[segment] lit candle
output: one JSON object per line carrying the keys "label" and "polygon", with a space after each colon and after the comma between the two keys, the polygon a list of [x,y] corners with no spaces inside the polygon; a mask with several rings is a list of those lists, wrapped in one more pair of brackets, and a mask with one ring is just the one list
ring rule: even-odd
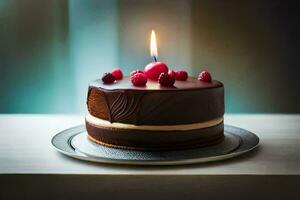
{"label": "lit candle", "polygon": [[157,51],[157,47],[156,36],[154,31],[153,29],[151,33],[150,48],[150,54],[153,58],[155,62],[152,62],[147,65],[146,66],[144,70],[145,75],[151,80],[157,81],[161,73],[168,73],[168,68],[166,64],[162,62],[157,62],[157,58],[158,54]]}
{"label": "lit candle", "polygon": [[153,57],[155,62],[157,62],[157,55],[158,57],[157,49],[157,45],[155,32],[153,29],[151,33],[150,49],[150,53],[152,57]]}

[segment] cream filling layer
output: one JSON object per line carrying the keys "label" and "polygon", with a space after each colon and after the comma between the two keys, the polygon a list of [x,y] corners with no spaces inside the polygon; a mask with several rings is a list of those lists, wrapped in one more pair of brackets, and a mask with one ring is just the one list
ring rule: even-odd
{"label": "cream filling layer", "polygon": [[207,121],[198,123],[185,124],[177,125],[137,125],[121,123],[114,122],[112,123],[106,120],[100,119],[95,117],[90,114],[87,114],[85,119],[88,123],[100,128],[102,127],[107,128],[128,129],[139,130],[160,131],[176,131],[174,130],[184,131],[196,129],[206,128],[217,125],[223,122],[223,117],[222,117]]}

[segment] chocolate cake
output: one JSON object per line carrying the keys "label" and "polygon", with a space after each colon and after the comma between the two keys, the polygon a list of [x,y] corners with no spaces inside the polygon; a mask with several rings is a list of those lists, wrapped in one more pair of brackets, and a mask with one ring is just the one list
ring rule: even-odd
{"label": "chocolate cake", "polygon": [[219,143],[224,138],[223,129],[224,99],[224,88],[222,83],[214,80],[210,82],[200,81],[190,76],[186,81],[176,81],[172,87],[164,87],[155,81],[148,81],[146,87],[137,87],[132,84],[128,76],[111,84],[105,84],[100,80],[96,80],[90,83],[88,92],[87,103],[89,113],[86,115],[86,126],[89,139],[97,143],[119,148],[155,150],[191,148]]}

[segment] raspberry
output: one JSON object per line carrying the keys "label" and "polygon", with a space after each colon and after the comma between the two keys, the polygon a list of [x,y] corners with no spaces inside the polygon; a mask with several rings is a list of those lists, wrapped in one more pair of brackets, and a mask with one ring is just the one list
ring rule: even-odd
{"label": "raspberry", "polygon": [[116,80],[121,80],[123,78],[123,74],[121,70],[122,69],[113,69],[115,70],[111,70],[113,71],[111,72],[114,76]]}
{"label": "raspberry", "polygon": [[130,73],[130,77],[136,74],[137,73],[145,73],[141,70],[137,69],[138,70],[135,70]]}
{"label": "raspberry", "polygon": [[158,79],[158,81],[160,84],[160,85],[164,86],[169,87],[173,86],[175,82],[175,78],[166,73],[161,73]]}
{"label": "raspberry", "polygon": [[112,84],[115,80],[115,76],[111,73],[105,73],[102,77],[102,79],[103,83],[108,84]]}
{"label": "raspberry", "polygon": [[176,80],[183,81],[187,80],[188,76],[188,73],[185,71],[176,71],[176,78],[175,76]]}
{"label": "raspberry", "polygon": [[171,77],[176,78],[176,72],[173,70],[169,70],[168,73]]}
{"label": "raspberry", "polygon": [[199,74],[198,79],[198,80],[206,82],[211,82],[212,80],[210,73],[207,71],[203,71]]}
{"label": "raspberry", "polygon": [[135,73],[134,75],[130,77],[131,79],[132,84],[135,86],[142,87],[146,85],[147,81],[147,77],[142,73]]}

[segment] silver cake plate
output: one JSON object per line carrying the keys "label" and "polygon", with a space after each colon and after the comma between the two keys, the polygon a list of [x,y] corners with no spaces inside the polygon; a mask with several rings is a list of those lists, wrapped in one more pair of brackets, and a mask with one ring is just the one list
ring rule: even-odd
{"label": "silver cake plate", "polygon": [[183,150],[161,151],[146,151],[136,150],[118,149],[97,144],[89,140],[87,137],[85,126],[81,125],[63,131],[55,135],[52,139],[52,145],[60,152],[68,156],[79,159],[88,161],[106,163],[133,165],[177,165],[184,164],[201,163],[227,159],[246,153],[258,146],[259,139],[255,134],[243,129],[227,125],[226,124],[224,133],[225,137],[221,143],[210,146]]}

